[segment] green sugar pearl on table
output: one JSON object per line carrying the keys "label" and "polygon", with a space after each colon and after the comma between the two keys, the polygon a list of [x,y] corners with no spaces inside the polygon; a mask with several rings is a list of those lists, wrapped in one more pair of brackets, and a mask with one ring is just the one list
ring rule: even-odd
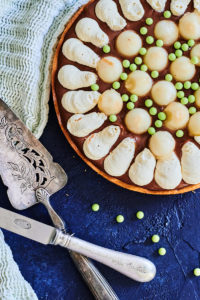
{"label": "green sugar pearl on table", "polygon": [[149,108],[150,107],[153,105],[153,101],[151,99],[147,99],[146,101],[145,99],[145,106]]}
{"label": "green sugar pearl on table", "polygon": [[156,120],[155,123],[155,127],[160,128],[162,127],[163,123],[161,120]]}
{"label": "green sugar pearl on table", "polygon": [[188,98],[187,97],[183,97],[181,100],[181,104],[186,105],[188,104]]}
{"label": "green sugar pearl on table", "polygon": [[191,84],[191,89],[196,91],[197,90],[199,89],[199,84],[195,82]]}
{"label": "green sugar pearl on table", "polygon": [[176,59],[176,55],[174,53],[170,53],[168,56],[169,60],[171,61],[175,61]]}
{"label": "green sugar pearl on table", "polygon": [[176,49],[180,49],[181,47],[181,43],[177,41],[177,42],[174,43],[174,48]]}
{"label": "green sugar pearl on table", "polygon": [[191,115],[196,113],[197,110],[196,107],[190,107],[188,110]]}
{"label": "green sugar pearl on table", "polygon": [[146,39],[147,44],[153,44],[154,43],[154,39],[153,36],[148,36]]}
{"label": "green sugar pearl on table", "polygon": [[139,211],[136,213],[136,217],[139,219],[143,219],[144,217],[144,212],[143,211]]}
{"label": "green sugar pearl on table", "polygon": [[162,256],[164,256],[166,253],[166,249],[162,247],[158,249],[158,254]]}
{"label": "green sugar pearl on table", "polygon": [[135,64],[131,64],[129,68],[131,72],[132,70],[132,72],[135,71],[137,69],[137,65]]}
{"label": "green sugar pearl on table", "polygon": [[193,270],[193,274],[198,277],[200,276],[200,268],[196,268]]}
{"label": "green sugar pearl on table", "polygon": [[191,82],[190,81],[186,81],[184,84],[184,88],[186,89],[190,89],[191,87]]}
{"label": "green sugar pearl on table", "polygon": [[116,218],[117,223],[121,223],[124,222],[124,216],[122,215],[118,215]]}
{"label": "green sugar pearl on table", "polygon": [[181,57],[183,54],[182,50],[179,49],[175,51],[176,58],[177,57]]}
{"label": "green sugar pearl on table", "polygon": [[195,101],[195,96],[193,95],[189,95],[188,99],[189,103],[194,103]]}
{"label": "green sugar pearl on table", "polygon": [[170,74],[166,74],[165,76],[165,80],[171,82],[173,80],[173,76]]}
{"label": "green sugar pearl on table", "polygon": [[162,121],[166,120],[166,114],[163,112],[159,112],[158,115],[158,119],[160,119]]}
{"label": "green sugar pearl on table", "polygon": [[184,136],[184,131],[182,130],[178,130],[176,131],[176,135],[179,139],[180,138]]}
{"label": "green sugar pearl on table", "polygon": [[142,64],[142,58],[138,56],[139,57],[136,57],[134,61],[136,65],[138,65]]}
{"label": "green sugar pearl on table", "polygon": [[93,204],[92,205],[92,209],[95,213],[96,212],[98,211],[100,207],[99,204],[95,203]]}
{"label": "green sugar pearl on table", "polygon": [[161,47],[165,44],[164,43],[163,41],[159,39],[159,40],[156,41],[156,45],[157,47]]}
{"label": "green sugar pearl on table", "polygon": [[140,68],[142,72],[143,70],[145,73],[148,69],[147,65],[144,64],[140,66],[142,67]]}
{"label": "green sugar pearl on table", "polygon": [[118,81],[114,81],[116,82],[113,82],[112,87],[115,89],[119,89],[120,87],[120,83]]}
{"label": "green sugar pearl on table", "polygon": [[123,60],[122,64],[124,68],[128,68],[130,65],[130,61],[128,60]]}
{"label": "green sugar pearl on table", "polygon": [[161,240],[160,239],[159,235],[155,234],[154,234],[151,239],[153,243],[157,243]]}
{"label": "green sugar pearl on table", "polygon": [[135,103],[136,102],[138,101],[138,96],[134,94],[133,93],[130,97],[130,100]]}
{"label": "green sugar pearl on table", "polygon": [[132,102],[128,102],[127,105],[127,109],[130,110],[134,109],[134,103]]}
{"label": "green sugar pearl on table", "polygon": [[159,77],[159,72],[154,70],[154,71],[151,72],[151,77],[154,78],[154,79]]}
{"label": "green sugar pearl on table", "polygon": [[185,95],[186,94],[182,91],[180,91],[177,93],[177,97],[180,99],[184,97]]}
{"label": "green sugar pearl on table", "polygon": [[188,45],[189,47],[193,47],[195,45],[195,41],[193,39],[189,39],[191,40],[188,40]]}
{"label": "green sugar pearl on table", "polygon": [[171,17],[171,12],[168,10],[164,12],[163,15],[164,17],[168,19],[169,18]]}
{"label": "green sugar pearl on table", "polygon": [[181,49],[184,51],[188,51],[189,49],[189,48],[188,44],[184,43],[183,45],[182,43]]}
{"label": "green sugar pearl on table", "polygon": [[99,85],[97,84],[92,84],[91,86],[91,90],[96,91],[100,90],[99,89]]}
{"label": "green sugar pearl on table", "polygon": [[175,85],[175,87],[177,90],[181,90],[183,88],[183,84],[181,82],[177,82]]}
{"label": "green sugar pearl on table", "polygon": [[109,45],[104,45],[103,48],[103,52],[107,54],[108,52],[109,54],[111,49]]}
{"label": "green sugar pearl on table", "polygon": [[157,113],[157,108],[153,107],[151,107],[149,111],[150,115],[156,115]]}
{"label": "green sugar pearl on table", "polygon": [[127,102],[129,100],[129,96],[127,94],[123,94],[121,97],[124,102]]}
{"label": "green sugar pearl on table", "polygon": [[141,55],[145,55],[147,53],[147,49],[143,47],[141,49],[140,47],[139,54]]}
{"label": "green sugar pearl on table", "polygon": [[123,74],[122,72],[120,76],[121,80],[126,80],[128,77],[127,73],[123,72]]}
{"label": "green sugar pearl on table", "polygon": [[147,18],[146,20],[146,24],[150,26],[151,25],[153,24],[153,19],[151,18]]}
{"label": "green sugar pearl on table", "polygon": [[154,127],[149,127],[148,130],[149,135],[154,135],[156,131]]}
{"label": "green sugar pearl on table", "polygon": [[140,29],[140,33],[143,35],[146,35],[148,31],[149,30],[145,27],[141,27]]}
{"label": "green sugar pearl on table", "polygon": [[112,122],[116,122],[117,120],[117,116],[113,114],[109,116],[109,121]]}
{"label": "green sugar pearl on table", "polygon": [[195,65],[199,63],[199,58],[197,56],[193,56],[191,59],[191,63]]}

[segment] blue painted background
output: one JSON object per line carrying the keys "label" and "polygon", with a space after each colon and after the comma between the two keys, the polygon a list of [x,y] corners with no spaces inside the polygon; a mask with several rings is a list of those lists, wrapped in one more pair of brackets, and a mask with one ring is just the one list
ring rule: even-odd
{"label": "blue painted background", "polygon": [[[200,266],[200,197],[199,191],[177,196],[149,196],[125,190],[107,181],[86,166],[70,147],[59,128],[51,101],[49,120],[41,141],[52,154],[55,160],[62,165],[69,177],[69,182],[65,188],[52,197],[52,204],[66,222],[69,229],[79,237],[102,246],[129,253],[143,256],[152,260],[157,268],[156,278],[150,283],[141,284],[133,281],[118,273],[102,265],[96,264],[109,281],[121,300],[189,300],[200,299],[200,278],[194,277],[192,272],[194,268]],[[45,246],[4,231],[6,241],[12,248],[14,257],[26,279],[30,282],[41,300],[89,300],[93,298],[74,266],[66,250],[59,247]],[[46,211],[41,205],[37,205],[23,212],[23,214],[51,225],[50,220]],[[7,198],[5,187],[0,182],[0,206],[10,209],[12,208]],[[161,236],[160,244],[153,244],[150,237],[156,233]],[[144,211],[146,217],[142,220],[136,220],[135,213],[139,210]],[[116,224],[115,217],[119,214],[123,214],[125,218],[124,224]],[[167,253],[163,258],[157,254],[157,249],[162,246],[166,248]],[[91,212],[91,205],[97,201],[100,205],[100,210],[96,212]]]}

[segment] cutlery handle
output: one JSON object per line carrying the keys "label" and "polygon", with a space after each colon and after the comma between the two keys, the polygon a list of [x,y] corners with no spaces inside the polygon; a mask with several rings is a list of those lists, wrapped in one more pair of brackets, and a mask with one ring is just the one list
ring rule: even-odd
{"label": "cutlery handle", "polygon": [[109,284],[106,280],[101,274],[92,262],[91,260],[75,252],[69,251],[70,254],[74,262],[88,286],[96,300],[119,300],[119,299]]}
{"label": "cutlery handle", "polygon": [[155,277],[156,271],[155,265],[150,261],[144,258],[137,256],[116,251],[99,246],[93,244],[77,238],[69,235],[70,234],[64,234],[58,230],[53,242],[54,245],[59,245],[73,251],[77,252],[81,254],[104,264],[129,277],[130,278],[140,282],[147,282],[151,280]]}

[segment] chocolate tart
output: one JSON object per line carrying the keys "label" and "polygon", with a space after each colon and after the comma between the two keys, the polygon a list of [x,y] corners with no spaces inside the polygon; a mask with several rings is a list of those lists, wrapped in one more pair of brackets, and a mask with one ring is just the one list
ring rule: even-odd
{"label": "chocolate tart", "polygon": [[200,101],[199,80],[200,54],[200,16],[198,2],[182,1],[181,6],[177,1],[131,0],[91,0],[76,13],[67,25],[59,40],[53,61],[52,80],[52,88],[54,104],[59,124],[66,138],[77,154],[94,170],[108,180],[124,188],[142,193],[167,195],[184,193],[200,187]]}

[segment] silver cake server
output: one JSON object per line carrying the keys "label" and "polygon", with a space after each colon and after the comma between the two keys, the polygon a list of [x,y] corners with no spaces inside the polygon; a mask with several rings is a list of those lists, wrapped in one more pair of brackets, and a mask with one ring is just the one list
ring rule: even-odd
{"label": "silver cake server", "polygon": [[49,244],[55,245],[59,245],[68,249],[82,254],[106,265],[131,278],[140,282],[147,282],[153,279],[156,273],[156,269],[153,263],[146,259],[141,257],[116,251],[99,246],[93,244],[80,239],[68,234],[63,234],[62,231],[53,227],[31,219],[2,208],[0,208],[0,227],[10,231],[46,245]]}
{"label": "silver cake server", "polygon": [[[8,196],[11,203],[16,209],[20,210],[25,209],[39,202],[46,206],[53,223],[55,227],[65,232],[65,226],[62,220],[56,213],[50,204],[49,199],[50,196],[65,186],[67,182],[67,176],[63,169],[57,164],[52,161],[52,156],[45,148],[33,135],[8,107],[1,99],[0,102],[0,174],[5,185],[8,185]],[[94,265],[92,261],[85,257],[77,253],[70,251],[70,255],[86,283],[97,300],[117,300],[118,298],[109,284],[106,280]]]}

